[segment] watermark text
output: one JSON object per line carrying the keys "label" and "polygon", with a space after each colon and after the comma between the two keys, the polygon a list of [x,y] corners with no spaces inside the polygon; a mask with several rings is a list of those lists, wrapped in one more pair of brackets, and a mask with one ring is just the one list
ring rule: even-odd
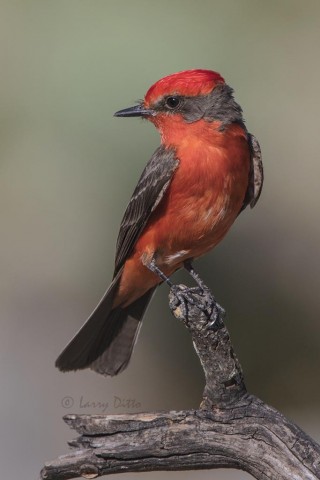
{"label": "watermark text", "polygon": [[89,398],[81,394],[78,398],[72,396],[66,395],[61,400],[61,406],[65,409],[75,408],[78,409],[98,410],[99,412],[104,413],[112,409],[136,410],[141,408],[141,404],[137,399],[131,398],[126,398],[114,395],[109,399],[105,399],[101,400]]}

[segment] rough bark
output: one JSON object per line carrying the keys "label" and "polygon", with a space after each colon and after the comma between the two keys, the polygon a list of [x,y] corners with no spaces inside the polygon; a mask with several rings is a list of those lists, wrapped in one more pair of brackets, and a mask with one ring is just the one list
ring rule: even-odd
{"label": "rough bark", "polygon": [[41,473],[41,478],[49,480],[66,479],[80,477],[89,478],[116,473],[161,470],[187,470],[219,468],[235,468],[244,470],[259,480],[309,480],[320,479],[320,446],[280,413],[257,398],[247,393],[240,365],[231,346],[229,335],[223,321],[222,309],[216,303],[208,290],[201,294],[193,294],[207,314],[183,300],[184,286],[173,287],[170,296],[170,307],[174,315],[185,323],[192,336],[193,342],[205,373],[206,382],[203,399],[199,410],[189,411],[119,415],[68,415],[63,419],[81,435],[70,443],[74,451],[46,464]]}

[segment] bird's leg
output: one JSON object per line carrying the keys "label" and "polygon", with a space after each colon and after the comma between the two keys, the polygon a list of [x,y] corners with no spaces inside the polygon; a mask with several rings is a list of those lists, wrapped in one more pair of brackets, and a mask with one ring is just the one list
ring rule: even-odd
{"label": "bird's leg", "polygon": [[211,317],[211,313],[213,310],[213,305],[211,305],[212,301],[208,303],[207,299],[209,298],[215,301],[207,286],[206,286],[192,266],[191,260],[186,260],[183,264],[185,269],[189,272],[192,277],[196,282],[198,286],[196,287],[186,287],[182,288],[179,286],[175,286],[171,289],[178,299],[183,313],[186,317],[188,313],[187,308],[187,303],[188,303],[205,313],[208,318]]}
{"label": "bird's leg", "polygon": [[203,281],[197,272],[195,271],[191,260],[186,260],[184,263],[184,267],[190,274],[197,284],[198,286],[193,289],[194,293],[197,293],[205,297],[210,297],[211,301],[211,305],[208,306],[206,310],[208,312],[216,313],[215,317],[212,323],[215,324],[217,320],[216,316],[220,316],[223,318],[225,315],[225,311],[216,301],[214,297],[207,286]]}
{"label": "bird's leg", "polygon": [[194,269],[191,260],[188,260],[184,261],[184,267],[192,277],[194,279],[202,293],[208,290],[208,288],[203,281],[197,272]]}
{"label": "bird's leg", "polygon": [[145,264],[150,271],[157,275],[172,288],[173,284],[169,278],[164,274],[160,268],[156,265],[155,258],[151,258],[153,259],[148,263]]}
{"label": "bird's leg", "polygon": [[183,313],[187,315],[187,307],[186,302],[190,303],[191,305],[196,306],[202,311],[206,311],[206,310],[201,303],[200,305],[192,295],[192,293],[196,293],[195,289],[186,287],[182,290],[178,285],[174,285],[171,281],[162,271],[156,264],[155,258],[151,258],[153,259],[149,262],[144,263],[147,268],[162,279],[162,281],[166,282],[172,290],[178,299],[181,305],[182,305]]}
{"label": "bird's leg", "polygon": [[[170,286],[171,290],[177,299],[183,315],[186,318],[188,318],[188,304],[193,306],[205,313],[207,317],[211,320],[210,324],[213,329],[217,328],[220,316],[224,316],[224,310],[215,300],[208,288],[194,270],[190,261],[184,263],[185,268],[187,269],[198,285],[197,287],[188,287],[181,285],[174,285],[171,281],[156,264],[155,257],[150,262],[146,262],[145,265],[148,269],[161,278],[161,280],[165,282]],[[203,299],[195,298],[195,296],[201,297]]]}

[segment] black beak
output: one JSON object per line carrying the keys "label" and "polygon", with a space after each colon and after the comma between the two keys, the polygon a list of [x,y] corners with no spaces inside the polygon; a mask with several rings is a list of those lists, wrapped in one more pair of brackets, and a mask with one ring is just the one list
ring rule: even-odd
{"label": "black beak", "polygon": [[119,117],[129,117],[148,116],[152,116],[156,113],[154,111],[150,109],[145,109],[142,105],[139,105],[132,107],[121,110],[114,113],[114,116]]}

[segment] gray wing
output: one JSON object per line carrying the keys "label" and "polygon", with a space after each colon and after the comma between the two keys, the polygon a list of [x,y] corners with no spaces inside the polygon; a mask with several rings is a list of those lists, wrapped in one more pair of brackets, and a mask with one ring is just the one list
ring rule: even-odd
{"label": "gray wing", "polygon": [[249,177],[249,181],[248,188],[246,193],[245,198],[241,211],[247,207],[249,204],[252,209],[255,206],[260,196],[262,189],[264,177],[262,159],[260,146],[257,139],[254,135],[248,133],[248,139],[251,155],[251,161]]}
{"label": "gray wing", "polygon": [[161,200],[170,183],[174,173],[179,164],[175,154],[175,150],[160,146],[155,152],[146,166],[133,193],[133,194],[124,214],[121,224],[117,241],[115,267],[115,274],[118,272],[131,252],[150,216]]}

